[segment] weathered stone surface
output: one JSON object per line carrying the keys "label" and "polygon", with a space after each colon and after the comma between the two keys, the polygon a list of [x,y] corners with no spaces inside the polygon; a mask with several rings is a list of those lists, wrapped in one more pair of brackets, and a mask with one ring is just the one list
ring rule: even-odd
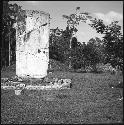
{"label": "weathered stone surface", "polygon": [[54,78],[53,81],[52,81],[45,85],[42,85],[42,81],[41,80],[41,84],[37,85],[34,85],[32,81],[32,84],[27,84],[23,81],[9,81],[9,79],[6,83],[6,79],[2,79],[4,80],[1,85],[1,88],[4,89],[8,89],[21,90],[25,89],[32,90],[45,90],[60,89],[64,89],[71,88],[71,83],[72,85],[71,80],[72,79],[62,79]]}
{"label": "weathered stone surface", "polygon": [[17,22],[16,35],[16,71],[16,75],[20,77],[25,77],[29,76],[35,78],[42,78],[46,76],[47,74],[48,65],[49,59],[49,48],[48,50],[49,44],[49,19],[50,15],[41,11],[25,10],[26,14],[26,16],[25,21],[19,22]]}

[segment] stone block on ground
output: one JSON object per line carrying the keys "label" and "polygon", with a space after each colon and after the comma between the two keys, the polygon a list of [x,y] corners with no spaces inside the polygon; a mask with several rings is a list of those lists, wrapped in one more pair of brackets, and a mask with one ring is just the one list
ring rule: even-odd
{"label": "stone block on ground", "polygon": [[15,76],[11,78],[2,78],[2,82],[1,87],[2,89],[6,89],[21,90],[25,89],[34,90],[45,90],[60,89],[64,89],[71,88],[72,85],[71,80],[72,79],[62,79],[54,78],[50,80],[50,79],[46,77],[47,78],[41,79],[35,79],[27,78],[27,80],[16,76]]}

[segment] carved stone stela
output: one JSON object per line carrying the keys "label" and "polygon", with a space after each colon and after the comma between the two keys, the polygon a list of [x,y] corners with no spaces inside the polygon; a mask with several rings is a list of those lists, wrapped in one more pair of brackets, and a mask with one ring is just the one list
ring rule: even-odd
{"label": "carved stone stela", "polygon": [[49,21],[50,19],[50,15],[47,13],[41,11],[25,10],[25,15],[26,15],[25,19],[17,22],[16,35],[16,75],[20,77],[27,77],[27,76],[35,78],[42,78],[46,76],[47,74],[48,65],[49,59],[49,30],[50,25]]}

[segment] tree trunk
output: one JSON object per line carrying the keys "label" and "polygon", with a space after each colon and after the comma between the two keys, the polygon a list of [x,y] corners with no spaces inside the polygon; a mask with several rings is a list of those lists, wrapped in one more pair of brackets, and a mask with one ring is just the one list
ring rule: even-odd
{"label": "tree trunk", "polygon": [[69,69],[73,68],[72,67],[71,60],[71,46],[72,42],[71,44],[72,40],[72,36],[71,34],[70,43],[70,50],[69,63]]}
{"label": "tree trunk", "polygon": [[9,67],[11,63],[11,54],[10,41],[10,27],[9,30]]}

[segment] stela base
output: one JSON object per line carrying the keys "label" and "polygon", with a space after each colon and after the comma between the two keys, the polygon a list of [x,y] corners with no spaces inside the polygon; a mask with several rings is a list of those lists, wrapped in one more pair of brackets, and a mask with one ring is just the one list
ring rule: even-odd
{"label": "stela base", "polygon": [[1,84],[1,88],[5,90],[10,89],[14,90],[16,95],[21,95],[21,91],[24,89],[31,90],[51,90],[66,89],[70,89],[71,87],[71,80],[69,79],[62,79],[60,80],[56,81],[58,82],[51,82],[47,84],[49,85],[43,85],[45,86],[41,85],[27,85],[23,83],[19,82],[12,82],[13,85],[11,85],[11,83],[8,85],[3,84],[5,83]]}

